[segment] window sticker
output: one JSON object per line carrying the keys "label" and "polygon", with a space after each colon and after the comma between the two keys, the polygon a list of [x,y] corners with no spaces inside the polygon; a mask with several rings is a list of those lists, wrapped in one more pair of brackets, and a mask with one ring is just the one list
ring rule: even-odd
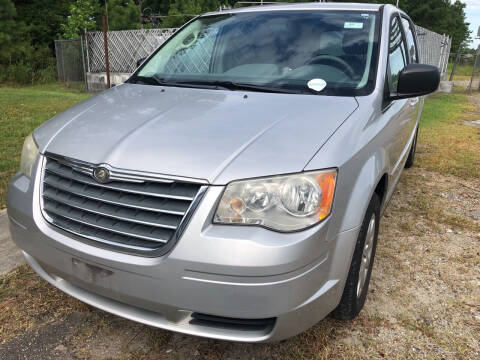
{"label": "window sticker", "polygon": [[308,87],[313,90],[319,92],[323,90],[326,86],[327,84],[325,80],[321,79],[311,79],[307,84]]}
{"label": "window sticker", "polygon": [[364,22],[345,22],[344,24],[344,28],[347,29],[363,29],[364,24],[362,23]]}

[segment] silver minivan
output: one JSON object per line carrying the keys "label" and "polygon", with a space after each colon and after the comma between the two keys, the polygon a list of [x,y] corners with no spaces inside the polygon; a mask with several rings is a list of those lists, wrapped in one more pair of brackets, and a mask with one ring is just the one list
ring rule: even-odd
{"label": "silver minivan", "polygon": [[245,8],[206,14],[190,21],[140,65],[128,81],[87,100],[44,123],[25,139],[20,169],[9,184],[7,199],[12,237],[33,269],[48,282],[79,300],[106,311],[148,325],[189,334],[227,340],[256,342],[280,340],[301,333],[329,314],[338,319],[353,319],[364,306],[372,269],[380,218],[404,169],[414,162],[418,124],[424,95],[435,91],[439,83],[438,68],[420,64],[413,23],[406,14],[391,5],[306,3]]}

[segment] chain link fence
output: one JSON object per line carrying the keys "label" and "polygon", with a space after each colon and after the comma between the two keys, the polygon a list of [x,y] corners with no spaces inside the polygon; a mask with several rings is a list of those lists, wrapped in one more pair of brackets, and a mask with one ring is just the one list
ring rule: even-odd
{"label": "chain link fence", "polygon": [[441,79],[445,81],[447,70],[448,62],[451,46],[451,38],[445,35],[441,35],[439,34],[419,26],[414,26],[417,34],[418,45],[420,56],[420,62],[426,64],[437,66],[441,73]]}
{"label": "chain link fence", "polygon": [[55,51],[57,64],[58,80],[70,87],[80,88],[85,87],[85,74],[86,70],[85,65],[85,60],[83,48],[82,39],[77,39],[73,40],[55,40]]}
{"label": "chain link fence", "polygon": [[472,69],[471,77],[469,83],[467,87],[467,92],[476,91],[480,91],[480,46],[476,53],[471,60],[473,62]]}
{"label": "chain link fence", "polygon": [[480,54],[472,52],[468,49],[460,49],[460,53],[451,53],[450,55],[447,72],[449,81],[454,81],[456,86],[462,87],[467,89],[467,91],[474,90],[480,90]]}

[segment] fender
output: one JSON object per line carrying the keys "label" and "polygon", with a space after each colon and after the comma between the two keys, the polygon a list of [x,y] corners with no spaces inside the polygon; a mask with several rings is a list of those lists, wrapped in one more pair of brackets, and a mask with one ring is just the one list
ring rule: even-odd
{"label": "fender", "polygon": [[367,160],[356,177],[356,181],[351,191],[345,200],[348,205],[345,211],[342,224],[340,225],[341,229],[346,229],[339,233],[336,239],[332,244],[329,256],[331,261],[330,276],[331,279],[338,279],[338,293],[336,306],[340,301],[347,277],[349,268],[351,263],[359,231],[364,217],[373,194],[383,175],[387,173],[385,151],[378,151]]}

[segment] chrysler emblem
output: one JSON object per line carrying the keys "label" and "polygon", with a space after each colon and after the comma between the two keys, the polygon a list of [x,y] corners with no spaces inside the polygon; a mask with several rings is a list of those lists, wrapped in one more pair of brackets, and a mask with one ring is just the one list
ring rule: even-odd
{"label": "chrysler emblem", "polygon": [[109,181],[110,177],[110,172],[106,168],[100,167],[99,168],[95,168],[93,172],[93,176],[96,181],[100,183],[105,183]]}

